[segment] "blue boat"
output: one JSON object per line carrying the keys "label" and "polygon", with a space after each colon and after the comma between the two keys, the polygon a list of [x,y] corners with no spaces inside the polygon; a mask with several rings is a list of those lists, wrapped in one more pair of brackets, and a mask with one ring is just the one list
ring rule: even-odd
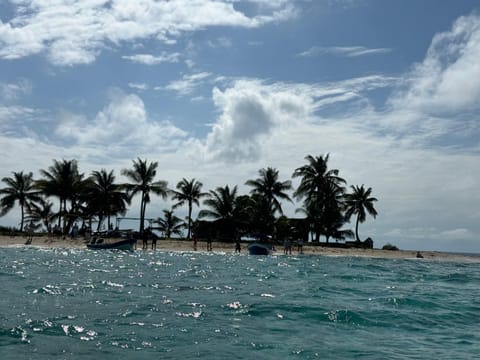
{"label": "blue boat", "polygon": [[250,255],[268,255],[272,254],[272,250],[271,246],[263,244],[257,243],[253,243],[249,245],[248,246],[248,250]]}

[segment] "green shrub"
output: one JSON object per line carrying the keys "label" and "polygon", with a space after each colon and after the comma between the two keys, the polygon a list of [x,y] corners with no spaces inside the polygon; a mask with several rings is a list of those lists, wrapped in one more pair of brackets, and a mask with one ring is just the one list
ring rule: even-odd
{"label": "green shrub", "polygon": [[388,250],[395,251],[400,250],[395,245],[389,244],[387,244],[382,247],[382,250]]}

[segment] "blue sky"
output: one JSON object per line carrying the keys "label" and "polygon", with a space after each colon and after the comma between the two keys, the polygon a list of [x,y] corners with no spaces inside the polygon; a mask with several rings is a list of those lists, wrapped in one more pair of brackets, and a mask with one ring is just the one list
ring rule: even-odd
{"label": "blue sky", "polygon": [[[279,168],[281,179],[289,179],[294,169],[305,164],[304,156],[330,153],[330,163],[350,184],[372,186],[379,214],[376,220],[369,218],[360,228],[361,237],[371,236],[378,246],[391,242],[401,248],[480,252],[480,172],[479,168],[480,136],[480,6],[477,1],[397,0],[327,0],[297,1],[275,0],[226,1],[201,0],[141,1],[101,0],[1,0],[0,7],[0,146],[2,153],[0,177],[10,176],[13,171],[32,171],[36,176],[55,159],[77,159],[82,172],[89,174],[92,170],[113,169],[121,182],[120,169],[129,168],[136,157],[159,162],[158,179],[167,180],[172,188],[182,177],[200,179],[206,190],[235,183],[246,193],[245,180],[256,177],[258,169],[269,166]],[[155,198],[146,210],[149,217],[156,217],[171,204]],[[16,225],[19,215],[14,211],[0,219],[2,225]],[[300,204],[285,205],[286,212],[291,216]],[[137,206],[133,204],[129,215],[137,216]]]}

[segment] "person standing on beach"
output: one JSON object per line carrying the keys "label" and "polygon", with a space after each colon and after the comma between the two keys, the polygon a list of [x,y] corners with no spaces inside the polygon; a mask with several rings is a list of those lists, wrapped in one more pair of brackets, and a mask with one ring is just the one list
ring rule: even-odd
{"label": "person standing on beach", "polygon": [[298,239],[297,242],[297,250],[299,254],[303,254],[303,241],[302,239]]}
{"label": "person standing on beach", "polygon": [[72,229],[71,234],[71,238],[74,239],[78,236],[78,229],[79,231],[77,223],[75,223]]}
{"label": "person standing on beach", "polygon": [[286,239],[284,242],[284,254],[287,255],[287,254],[291,255],[292,245],[292,244],[290,239]]}
{"label": "person standing on beach", "polygon": [[148,240],[150,233],[150,227],[148,227],[143,231],[142,238],[143,243],[142,250],[147,250],[148,248]]}
{"label": "person standing on beach", "polygon": [[241,249],[240,241],[237,238],[235,245],[235,253],[239,253],[240,255]]}
{"label": "person standing on beach", "polygon": [[32,243],[33,239],[33,234],[35,226],[34,225],[32,221],[30,221],[29,225],[27,227],[27,240],[25,244],[28,245]]}

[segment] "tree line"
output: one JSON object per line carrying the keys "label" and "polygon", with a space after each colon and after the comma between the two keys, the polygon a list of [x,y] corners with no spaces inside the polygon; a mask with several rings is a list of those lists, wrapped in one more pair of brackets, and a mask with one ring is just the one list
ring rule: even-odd
{"label": "tree line", "polygon": [[[208,220],[217,234],[221,234],[233,240],[242,235],[279,238],[283,236],[297,236],[301,233],[311,234],[318,243],[323,235],[327,242],[331,239],[342,240],[355,236],[356,241],[360,241],[358,229],[368,214],[375,218],[377,214],[374,204],[378,199],[371,196],[372,189],[354,185],[347,192],[346,180],[339,176],[339,169],[328,169],[329,154],[317,156],[306,155],[306,164],[294,170],[292,177],[301,179],[298,187],[294,189],[291,180],[280,180],[278,170],[271,167],[259,169],[257,178],[247,180],[245,184],[251,191],[247,194],[239,194],[237,185],[220,187],[204,192],[202,183],[195,179],[181,179],[172,190],[166,181],[156,179],[158,162],[139,159],[133,160],[132,168],[121,170],[121,174],[129,180],[124,183],[118,183],[113,170],[92,171],[89,176],[79,172],[77,160],[53,160],[53,164],[47,169],[40,169],[40,179],[34,179],[32,172],[13,172],[13,177],[3,177],[2,182],[5,186],[0,189],[0,216],[4,216],[18,204],[21,214],[19,230],[23,232],[26,221],[49,230],[55,222],[64,234],[68,234],[74,224],[81,220],[83,227],[91,228],[96,221],[98,231],[105,222],[109,224],[112,217],[125,215],[134,197],[140,196],[140,235],[144,234],[146,209],[154,195],[166,199],[170,197],[173,201],[173,206],[154,221],[156,229],[162,231],[168,239],[173,234],[182,234],[186,228],[188,240],[192,238],[192,232],[198,231],[203,219]],[[295,212],[301,214],[300,219],[287,219],[282,208],[282,202],[293,202],[293,198],[302,204]],[[187,206],[187,216],[185,222],[173,213],[180,206]],[[355,215],[355,232],[343,228]],[[192,220],[192,211],[194,206],[200,207],[197,221]],[[56,211],[51,199],[57,199],[59,207]]]}

